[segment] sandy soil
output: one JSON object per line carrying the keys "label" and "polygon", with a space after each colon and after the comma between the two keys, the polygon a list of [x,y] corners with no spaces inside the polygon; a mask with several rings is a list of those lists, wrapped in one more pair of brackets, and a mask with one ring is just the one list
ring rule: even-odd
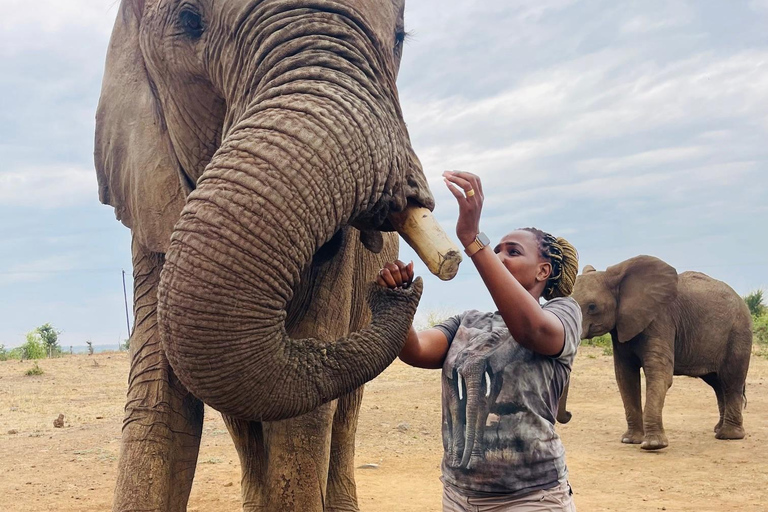
{"label": "sandy soil", "polygon": [[[559,429],[565,443],[577,506],[580,511],[768,511],[768,359],[753,356],[747,387],[749,403],[744,415],[748,437],[742,441],[717,441],[711,430],[718,419],[714,392],[699,379],[676,377],[665,406],[665,422],[671,447],[653,454],[618,442],[624,428],[623,409],[613,375],[612,359],[597,348],[583,347],[578,357],[572,379],[570,408],[575,419]],[[109,511],[115,474],[128,365],[127,354],[110,354],[74,356],[40,362],[43,376],[25,376],[31,362],[0,362],[0,507],[2,511]],[[396,362],[380,377],[368,385],[357,438],[358,465],[377,464],[377,469],[357,469],[358,492],[362,511],[440,511],[441,486],[438,480],[441,452],[440,427],[439,371],[418,371]],[[201,453],[189,510],[210,512],[233,511],[239,508],[239,470],[237,458],[219,414],[207,410]],[[53,428],[53,421],[60,413],[65,415],[64,428]]]}

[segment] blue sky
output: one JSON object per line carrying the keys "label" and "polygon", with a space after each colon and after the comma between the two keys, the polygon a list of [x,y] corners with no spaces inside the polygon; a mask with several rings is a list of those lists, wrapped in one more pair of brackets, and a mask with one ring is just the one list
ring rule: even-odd
{"label": "blue sky", "polygon": [[[723,280],[742,294],[768,285],[768,44],[768,0],[736,2],[666,1],[489,0],[456,2],[413,0],[407,6],[406,25],[413,36],[407,41],[399,82],[405,119],[437,200],[436,216],[452,236],[458,208],[439,177],[444,169],[470,170],[482,176],[487,194],[482,228],[494,240],[515,227],[532,225],[569,239],[580,250],[581,262],[601,269],[637,254],[654,254],[681,270],[699,270]],[[92,161],[94,119],[107,43],[116,12],[115,0],[5,0],[0,31],[0,241],[0,342],[10,347],[23,342],[24,333],[47,321],[63,331],[61,345],[116,344],[126,336],[121,270],[125,268],[130,302],[130,234],[98,200]],[[428,276],[418,319],[429,312],[450,313],[472,308],[489,309],[494,307],[471,264],[465,264],[456,280],[446,284]],[[413,259],[411,250],[404,248],[402,258]]]}

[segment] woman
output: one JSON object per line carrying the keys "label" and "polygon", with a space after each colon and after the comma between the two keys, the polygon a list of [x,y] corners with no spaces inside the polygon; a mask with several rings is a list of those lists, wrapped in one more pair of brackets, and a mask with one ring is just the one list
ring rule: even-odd
{"label": "woman", "polygon": [[[493,313],[466,311],[433,328],[417,332],[412,327],[399,359],[410,365],[422,368],[443,368],[443,442],[445,450],[442,466],[443,510],[447,512],[472,511],[575,511],[562,444],[554,429],[558,402],[569,376],[580,338],[581,315],[579,305],[570,296],[578,268],[577,252],[567,241],[532,228],[516,230],[503,237],[492,251],[479,228],[483,199],[482,183],[476,175],[464,172],[445,172],[445,183],[458,201],[459,211],[456,232],[499,310]],[[379,271],[378,284],[392,288],[409,286],[413,278],[413,264],[389,263]],[[549,302],[540,306],[541,297]]]}

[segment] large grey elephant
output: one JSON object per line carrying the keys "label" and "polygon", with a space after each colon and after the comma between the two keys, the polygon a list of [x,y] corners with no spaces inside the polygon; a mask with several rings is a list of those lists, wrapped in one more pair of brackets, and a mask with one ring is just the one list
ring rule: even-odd
{"label": "large grey elephant", "polygon": [[101,202],[114,206],[117,216],[132,232],[135,325],[131,338],[131,369],[114,505],[116,511],[185,511],[202,433],[204,401],[223,413],[241,460],[243,510],[357,510],[353,468],[355,427],[364,383],[386,369],[401,348],[421,294],[421,281],[398,291],[369,286],[380,266],[397,255],[397,228],[432,270],[444,280],[454,276],[461,256],[429,215],[434,203],[402,118],[395,83],[403,44],[403,0],[122,0],[111,40],[97,117],[95,157]]}
{"label": "large grey elephant", "polygon": [[[600,272],[588,265],[576,280],[573,296],[580,304],[583,315],[582,337],[586,339],[611,333],[616,377],[625,410],[628,429],[621,437],[622,443],[641,444],[641,448],[648,450],[660,449],[669,445],[663,426],[662,411],[666,395],[675,374],[699,377],[712,387],[716,394],[720,417],[714,429],[718,439],[742,439],[745,434],[742,423],[745,385],[752,345],[751,317],[747,306],[738,294],[726,284],[698,272],[685,272],[679,275],[675,269],[658,258],[638,255]],[[641,403],[640,367],[646,376],[646,402],[644,411]]]}

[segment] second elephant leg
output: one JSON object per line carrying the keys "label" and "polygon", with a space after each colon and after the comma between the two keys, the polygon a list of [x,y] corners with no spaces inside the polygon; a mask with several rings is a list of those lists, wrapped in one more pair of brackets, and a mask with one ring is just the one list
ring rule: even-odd
{"label": "second elephant leg", "polygon": [[704,381],[712,387],[716,395],[719,413],[719,420],[713,429],[716,434],[722,426],[725,407],[725,401],[723,391],[717,375],[714,372],[701,377]]}
{"label": "second elephant leg", "polygon": [[355,391],[338,399],[338,403],[334,417],[332,429],[331,446],[327,492],[327,512],[359,512],[355,480],[355,437],[364,388],[361,387]]}
{"label": "second elephant leg", "polygon": [[628,429],[621,437],[621,442],[628,444],[640,444],[643,440],[644,434],[642,405],[641,400],[640,367],[639,362],[633,354],[621,354],[621,348],[614,342],[614,366],[617,383],[623,402]]}
{"label": "second elephant leg", "polygon": [[671,365],[660,365],[660,367],[650,366],[645,366],[644,371],[646,379],[646,401],[644,415],[644,438],[640,448],[647,450],[661,449],[668,446],[668,442],[663,425],[662,413],[667,391],[672,386],[673,372]]}

